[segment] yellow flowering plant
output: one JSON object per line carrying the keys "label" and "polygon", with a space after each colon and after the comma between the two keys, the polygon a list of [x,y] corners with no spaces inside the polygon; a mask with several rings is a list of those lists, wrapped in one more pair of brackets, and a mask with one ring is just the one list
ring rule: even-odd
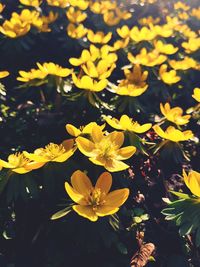
{"label": "yellow flowering plant", "polygon": [[[112,185],[112,177],[110,173],[106,172],[102,173],[97,180],[97,181],[94,187],[91,181],[87,175],[83,171],[77,170],[72,174],[71,178],[71,182],[72,186],[67,182],[65,182],[65,188],[67,193],[71,199],[76,203],[72,205],[72,209],[79,215],[93,222],[97,221],[98,217],[102,217],[114,214],[118,211],[120,206],[122,206],[127,199],[129,195],[129,188],[120,189],[109,192]],[[51,219],[57,219],[62,217],[66,215],[66,209],[53,215]]]}

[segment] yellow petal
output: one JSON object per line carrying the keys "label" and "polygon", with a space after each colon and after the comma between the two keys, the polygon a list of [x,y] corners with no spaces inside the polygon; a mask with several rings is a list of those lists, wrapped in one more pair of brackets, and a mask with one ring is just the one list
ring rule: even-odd
{"label": "yellow petal", "polygon": [[119,148],[121,147],[124,142],[124,136],[123,132],[119,132],[115,131],[109,134],[109,139],[110,137],[111,142],[115,143],[115,145]]}
{"label": "yellow petal", "polygon": [[84,195],[88,195],[91,191],[93,188],[93,186],[90,180],[87,175],[83,172],[79,170],[78,170],[74,172],[71,177],[71,183],[73,187],[79,194]]}
{"label": "yellow petal", "polygon": [[94,143],[87,139],[83,137],[78,137],[76,140],[76,141],[78,148],[81,152],[82,153],[87,156],[89,157],[93,157],[95,155],[94,150],[95,148]]}
{"label": "yellow petal", "polygon": [[57,157],[53,160],[52,161],[56,162],[60,162],[60,163],[65,161],[71,157],[74,153],[75,150],[71,149],[72,150],[65,152],[67,153],[64,153],[61,155]]}
{"label": "yellow petal", "polygon": [[128,168],[130,168],[128,167],[130,166],[125,163],[121,161],[117,160],[111,160],[113,161],[108,161],[106,162],[104,168],[111,172],[113,172],[122,171]]}
{"label": "yellow petal", "polygon": [[128,147],[124,147],[118,150],[118,154],[116,159],[119,160],[124,160],[130,158],[136,151],[136,147],[132,146],[126,146]]}
{"label": "yellow petal", "polygon": [[96,212],[97,215],[101,217],[114,214],[120,209],[115,207],[104,205],[103,205],[99,207],[98,208]]}
{"label": "yellow petal", "polygon": [[101,127],[98,125],[94,125],[93,129],[92,130],[92,134],[91,132],[92,139],[94,142],[95,143],[100,142],[104,137]]}
{"label": "yellow petal", "polygon": [[93,210],[92,207],[88,206],[85,206],[75,205],[71,208],[73,208],[75,212],[79,214],[81,216],[85,218],[89,219],[89,220],[94,222],[97,221],[98,217]]}
{"label": "yellow petal", "polygon": [[81,204],[83,204],[84,200],[84,196],[80,194],[72,187],[70,185],[68,182],[65,182],[65,189],[70,198],[76,203]]}
{"label": "yellow petal", "polygon": [[129,189],[127,188],[123,188],[125,189],[121,189],[115,190],[111,192],[106,196],[105,203],[106,206],[117,207],[119,207],[124,204],[124,203],[127,199],[129,195]]}
{"label": "yellow petal", "polygon": [[71,135],[75,137],[79,136],[81,133],[81,131],[77,128],[74,126],[70,124],[67,124],[66,127],[67,132]]}
{"label": "yellow petal", "polygon": [[110,173],[106,172],[105,172],[101,174],[98,179],[96,183],[95,188],[97,188],[101,189],[101,192],[104,192],[106,194],[109,192],[112,184],[112,177]]}

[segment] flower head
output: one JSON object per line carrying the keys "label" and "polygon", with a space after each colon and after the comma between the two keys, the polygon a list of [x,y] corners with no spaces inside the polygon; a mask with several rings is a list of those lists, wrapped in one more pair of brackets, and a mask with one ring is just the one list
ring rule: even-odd
{"label": "flower head", "polygon": [[31,153],[25,152],[26,157],[30,159],[40,163],[44,165],[45,163],[50,162],[60,162],[60,163],[65,161],[73,155],[75,151],[74,145],[74,141],[72,139],[64,141],[61,145],[51,143],[44,147],[46,148],[39,148],[34,151],[34,153]]}
{"label": "flower head", "polygon": [[116,190],[109,192],[112,185],[112,177],[110,173],[106,172],[102,173],[99,177],[94,187],[88,176],[83,172],[77,170],[72,174],[71,178],[71,182],[72,186],[66,181],[65,186],[66,191],[70,197],[76,204],[72,206],[73,210],[81,216],[90,220],[91,221],[97,221],[98,217],[102,217],[114,214],[118,211],[120,206],[122,206],[127,199],[129,195],[129,189],[125,188]]}
{"label": "flower head", "polygon": [[146,80],[148,76],[148,72],[146,71],[142,72],[140,65],[135,65],[132,71],[128,69],[125,69],[124,72],[126,79],[121,80],[118,86],[115,88],[114,89],[117,94],[122,95],[132,96],[134,97],[138,96],[142,94],[147,90],[148,86],[148,85],[146,82]]}
{"label": "flower head", "polygon": [[21,152],[23,153],[17,153],[9,155],[8,160],[7,162],[3,160],[0,159],[0,167],[2,167],[10,169],[14,172],[20,174],[28,173],[29,172],[35,169],[37,169],[41,167],[42,166],[40,163],[33,161],[26,157],[26,152]]}
{"label": "flower head", "polygon": [[117,132],[115,131],[106,135],[104,134],[99,126],[94,126],[92,130],[91,136],[91,140],[87,139],[83,137],[77,137],[76,141],[78,148],[82,153],[88,157],[91,162],[97,165],[104,166],[108,171],[112,172],[121,171],[126,169],[130,166],[121,161],[129,158],[136,152],[136,148],[133,146],[129,146],[120,148],[124,142],[124,134],[121,132]]}
{"label": "flower head", "polygon": [[160,53],[170,55],[175,54],[178,50],[178,48],[173,46],[172,44],[166,44],[164,43],[160,40],[156,41],[155,40],[154,45],[156,50]]}
{"label": "flower head", "polygon": [[181,131],[172,126],[169,126],[164,132],[159,125],[154,125],[153,128],[156,133],[161,137],[163,138],[171,141],[174,142],[186,141],[192,138],[193,136],[193,134],[191,130]]}
{"label": "flower head", "polygon": [[87,37],[90,42],[93,43],[105,44],[109,42],[111,40],[112,36],[112,32],[108,32],[107,34],[104,34],[104,32],[99,31],[95,33],[91,30],[88,30],[88,32]]}
{"label": "flower head", "polygon": [[192,170],[188,173],[188,176],[185,171],[184,169],[183,171],[183,175],[184,181],[186,185],[195,196],[200,197],[200,173]]}
{"label": "flower head", "polygon": [[79,78],[74,74],[72,74],[72,78],[74,83],[78,88],[94,92],[99,92],[106,88],[107,84],[108,84],[108,80],[106,79],[102,79],[99,81],[92,78],[90,76],[84,75],[80,78]]}
{"label": "flower head", "polygon": [[42,2],[42,0],[19,0],[21,4],[34,7],[39,7]]}
{"label": "flower head", "polygon": [[68,19],[71,23],[78,23],[82,22],[87,18],[87,14],[82,12],[80,11],[82,10],[75,10],[75,8],[71,6],[66,13],[66,15]]}
{"label": "flower head", "polygon": [[88,32],[87,28],[85,28],[83,24],[79,24],[77,25],[72,23],[68,23],[70,24],[67,27],[67,33],[70,37],[75,39],[79,39],[85,36],[87,33]]}
{"label": "flower head", "polygon": [[168,65],[164,64],[160,66],[159,71],[159,75],[162,81],[167,84],[174,84],[180,81],[181,79],[177,74],[175,70],[173,70],[167,71],[167,66]]}
{"label": "flower head", "polygon": [[182,60],[178,61],[174,60],[170,60],[169,63],[172,68],[176,70],[187,70],[191,68],[195,68],[197,66],[197,62],[192,58],[188,57],[186,57]]}
{"label": "flower head", "polygon": [[165,117],[168,120],[178,125],[184,125],[188,123],[191,116],[189,115],[184,115],[183,117],[183,112],[182,108],[178,107],[171,108],[169,103],[166,103],[164,106],[161,102],[160,107],[160,109],[162,113]]}
{"label": "flower head", "polygon": [[151,123],[147,123],[142,125],[141,126],[138,122],[134,121],[126,115],[122,115],[120,119],[119,120],[115,118],[111,118],[107,116],[104,116],[105,121],[113,128],[119,130],[128,131],[138,133],[143,133],[147,131],[151,128],[152,124]]}
{"label": "flower head", "polygon": [[[98,125],[97,124],[96,122],[92,122],[82,127],[80,127],[80,129],[77,128],[71,124],[67,124],[66,127],[67,132],[71,135],[75,137],[82,136],[86,136],[91,134],[94,127]],[[105,125],[101,125],[103,126],[100,126],[102,130],[105,128]]]}

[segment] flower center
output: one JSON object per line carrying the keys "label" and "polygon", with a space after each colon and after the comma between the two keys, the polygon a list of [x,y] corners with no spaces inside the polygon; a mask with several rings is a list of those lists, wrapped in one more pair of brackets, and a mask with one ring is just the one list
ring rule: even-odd
{"label": "flower center", "polygon": [[65,153],[66,152],[64,146],[62,144],[60,145],[55,144],[51,143],[46,146],[45,147],[45,148],[40,150],[39,155],[49,159],[53,159]]}
{"label": "flower center", "polygon": [[102,192],[100,188],[95,188],[97,189],[93,189],[90,193],[88,198],[88,202],[90,206],[91,205],[93,209],[93,210],[97,210],[97,207],[103,204],[104,204],[105,200],[104,201],[105,194],[106,193]]}

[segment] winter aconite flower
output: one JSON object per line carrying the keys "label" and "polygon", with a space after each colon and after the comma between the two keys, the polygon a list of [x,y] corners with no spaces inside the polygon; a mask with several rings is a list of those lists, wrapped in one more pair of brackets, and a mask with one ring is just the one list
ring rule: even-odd
{"label": "winter aconite flower", "polygon": [[180,81],[181,79],[182,78],[178,76],[175,70],[173,70],[167,71],[167,66],[168,65],[164,64],[160,66],[159,71],[159,75],[161,79],[164,83],[169,84],[169,85],[174,84]]}
{"label": "winter aconite flower", "polygon": [[187,174],[186,173],[184,169],[183,171],[183,175],[184,181],[186,185],[195,196],[200,197],[200,173],[192,170]]}
{"label": "winter aconite flower", "polygon": [[119,130],[128,131],[136,133],[143,133],[147,131],[151,128],[152,124],[151,123],[147,123],[142,125],[141,126],[138,122],[134,121],[126,115],[122,115],[120,119],[119,120],[115,118],[111,118],[107,116],[104,116],[105,121],[113,128]]}
{"label": "winter aconite flower", "polygon": [[8,156],[8,160],[7,162],[3,160],[0,159],[0,167],[7,168],[16,173],[21,174],[27,173],[35,169],[41,168],[42,164],[34,161],[33,163],[29,158],[26,157],[25,152],[21,152],[23,153],[18,153],[12,154]]}
{"label": "winter aconite flower", "polygon": [[[71,124],[67,124],[66,127],[67,132],[71,135],[75,137],[77,137],[81,135],[84,136],[90,135],[91,134],[94,127],[98,125],[97,124],[96,122],[92,122],[88,124],[79,128],[76,128],[75,126]],[[102,130],[105,128],[105,125],[101,125],[103,126],[100,126]]]}
{"label": "winter aconite flower", "polygon": [[141,72],[143,71],[139,65],[135,65],[132,71],[128,69],[125,69],[124,72],[126,79],[121,80],[119,83],[119,85],[113,88],[116,93],[120,95],[124,95],[131,96],[135,97],[140,95],[144,93],[147,89],[148,87],[148,83],[147,85],[146,80],[148,76],[148,71]]}
{"label": "winter aconite flower", "polygon": [[97,165],[104,166],[108,171],[112,172],[121,171],[126,169],[130,166],[121,161],[129,158],[136,152],[136,148],[133,146],[129,146],[121,148],[124,142],[124,134],[121,132],[117,132],[115,131],[105,135],[99,126],[95,126],[92,131],[91,136],[91,140],[87,139],[83,137],[77,137],[76,141],[78,148],[82,153],[88,157],[91,162]]}
{"label": "winter aconite flower", "polygon": [[34,151],[34,153],[31,153],[25,152],[26,157],[30,159],[40,163],[44,165],[45,164],[49,162],[58,162],[60,163],[65,161],[73,155],[75,151],[74,145],[74,141],[72,139],[64,141],[61,145],[51,143],[44,147],[46,148],[39,148]]}
{"label": "winter aconite flower", "polygon": [[48,5],[53,6],[55,6],[63,8],[67,7],[69,4],[69,0],[47,0]]}
{"label": "winter aconite flower", "polygon": [[191,130],[181,131],[172,126],[169,126],[164,132],[162,129],[159,125],[154,125],[153,128],[156,133],[161,137],[167,140],[174,142],[186,141],[192,138],[193,136],[193,134]]}
{"label": "winter aconite flower", "polygon": [[129,189],[125,188],[116,190],[109,192],[111,188],[112,184],[112,177],[110,173],[106,172],[102,173],[99,177],[94,187],[88,176],[83,172],[77,170],[72,174],[71,181],[72,187],[67,181],[65,184],[65,188],[69,196],[76,204],[72,206],[73,210],[81,216],[90,220],[91,221],[97,221],[98,217],[102,217],[114,214],[118,211],[120,206],[122,206],[127,199],[129,195]]}
{"label": "winter aconite flower", "polygon": [[175,54],[178,50],[178,48],[173,46],[172,44],[166,44],[161,41],[162,40],[157,40],[159,41],[154,42],[155,49],[160,53],[170,55]]}
{"label": "winter aconite flower", "polygon": [[112,36],[112,32],[110,32],[106,34],[104,34],[104,32],[99,31],[95,33],[91,30],[88,30],[88,32],[87,36],[88,40],[92,43],[105,44],[109,42],[111,40]]}
{"label": "winter aconite flower", "polygon": [[189,115],[183,115],[183,111],[182,108],[178,107],[171,108],[169,103],[166,103],[164,106],[161,102],[160,107],[160,109],[162,113],[165,117],[168,120],[178,125],[184,125],[188,123],[191,116]]}
{"label": "winter aconite flower", "polygon": [[39,7],[42,2],[42,0],[19,0],[21,4],[34,7]]}
{"label": "winter aconite flower", "polygon": [[172,68],[176,70],[187,70],[191,68],[195,68],[197,66],[197,62],[192,58],[188,57],[184,57],[184,59],[179,61],[174,60],[170,60],[169,63]]}

